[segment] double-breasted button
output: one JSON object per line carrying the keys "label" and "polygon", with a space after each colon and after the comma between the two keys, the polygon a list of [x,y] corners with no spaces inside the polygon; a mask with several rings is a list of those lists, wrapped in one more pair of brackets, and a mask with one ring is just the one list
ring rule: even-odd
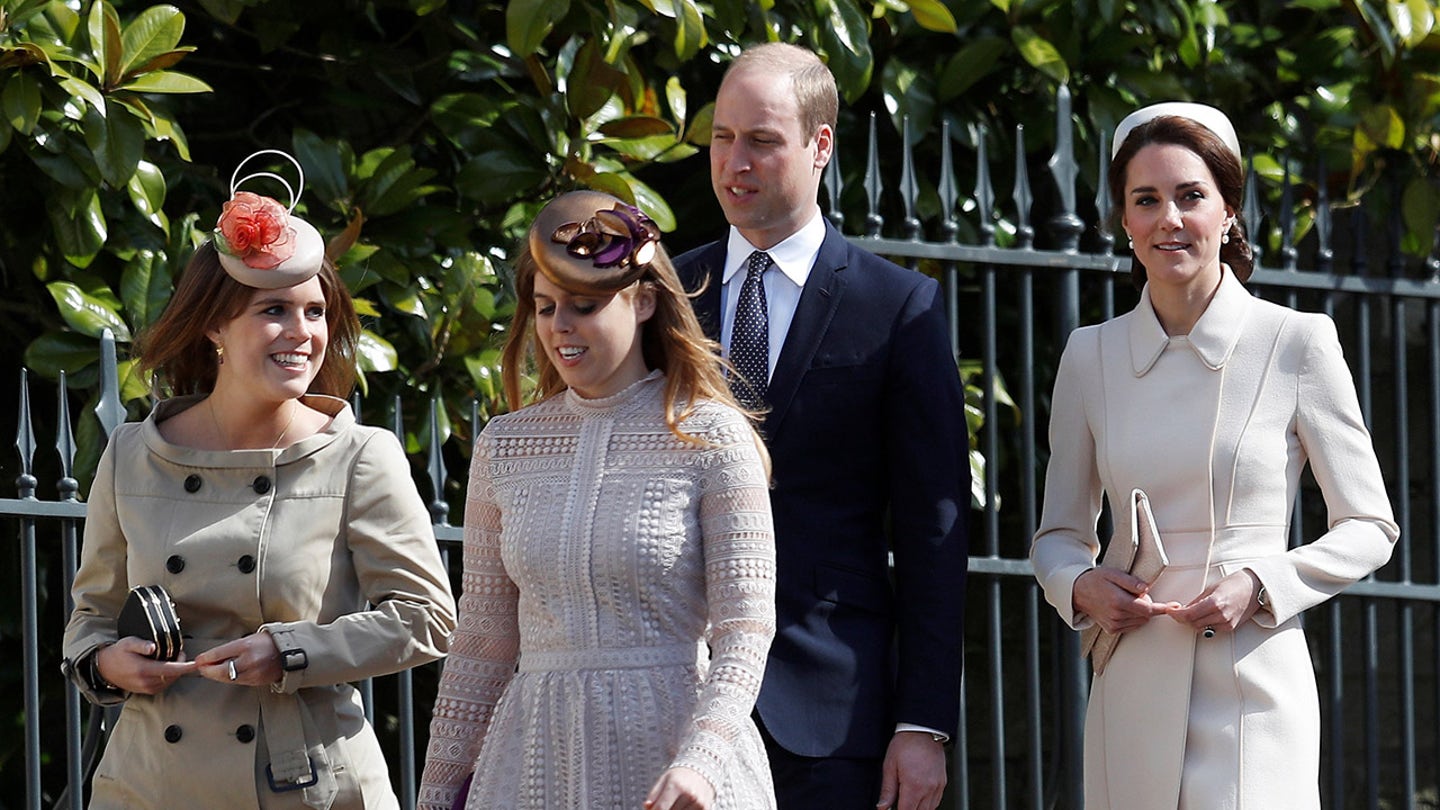
{"label": "double-breasted button", "polygon": [[243,556],[237,561],[237,565],[241,573],[249,574],[254,571],[256,566],[254,557],[248,554]]}
{"label": "double-breasted button", "polygon": [[271,482],[269,478],[263,475],[255,478],[252,484],[253,490],[258,494],[263,495],[270,491],[271,487]]}
{"label": "double-breasted button", "polygon": [[202,483],[201,477],[197,474],[192,474],[187,476],[184,482],[184,489],[189,493],[194,493],[200,490]]}
{"label": "double-breasted button", "polygon": [[239,742],[247,744],[253,741],[255,736],[255,731],[252,725],[247,724],[243,724],[236,729],[236,737]]}
{"label": "double-breasted button", "polygon": [[186,563],[184,558],[179,555],[171,555],[166,561],[165,565],[167,570],[172,574],[179,574],[185,569]]}
{"label": "double-breasted button", "polygon": [[181,727],[177,725],[168,725],[164,731],[164,737],[167,742],[172,744],[177,743],[181,740],[183,733]]}

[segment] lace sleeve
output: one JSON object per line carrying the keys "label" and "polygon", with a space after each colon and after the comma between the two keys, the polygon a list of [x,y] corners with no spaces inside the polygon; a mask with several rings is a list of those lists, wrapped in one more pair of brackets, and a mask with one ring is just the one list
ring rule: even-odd
{"label": "lace sleeve", "polygon": [[420,810],[449,810],[461,783],[472,771],[496,704],[514,672],[519,650],[518,589],[506,573],[501,558],[501,512],[496,502],[486,437],[482,434],[472,459],[466,505],[464,541],[464,567],[458,624],[438,688],[418,803]]}
{"label": "lace sleeve", "polygon": [[775,558],[773,526],[766,474],[757,445],[759,438],[737,412],[719,428],[719,447],[702,452],[699,515],[703,541],[711,665],[687,732],[671,765],[695,769],[718,788],[737,735],[749,724],[775,627]]}

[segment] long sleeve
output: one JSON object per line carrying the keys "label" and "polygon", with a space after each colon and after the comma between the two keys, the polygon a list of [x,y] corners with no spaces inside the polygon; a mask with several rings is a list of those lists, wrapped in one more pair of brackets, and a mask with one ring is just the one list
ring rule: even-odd
{"label": "long sleeve", "polygon": [[464,543],[464,568],[459,622],[439,686],[430,727],[430,735],[419,795],[420,810],[449,810],[463,780],[472,771],[498,699],[514,674],[519,653],[518,588],[506,572],[501,558],[501,515],[495,497],[486,438],[483,434],[472,458],[466,504]]}
{"label": "long sleeve", "polygon": [[897,661],[894,722],[915,725],[953,735],[957,732],[962,674],[965,585],[969,560],[966,528],[971,490],[963,391],[952,353],[941,287],[926,278],[911,291],[898,315],[890,345],[880,418],[884,435],[889,524],[896,586]]}
{"label": "long sleeve", "polygon": [[100,647],[118,640],[114,623],[129,589],[127,577],[127,545],[116,514],[114,440],[102,455],[89,495],[80,562],[72,589],[75,606],[65,633],[63,670],[89,701],[101,705],[111,705],[123,702],[121,693],[95,692],[76,667]]}
{"label": "long sleeve", "polygon": [[1249,564],[1268,591],[1271,614],[1258,613],[1255,621],[1273,628],[1299,613],[1322,602],[1387,563],[1399,534],[1370,437],[1363,420],[1353,382],[1332,320],[1316,316],[1298,378],[1296,430],[1328,509],[1327,531],[1312,542]]}
{"label": "long sleeve", "polygon": [[750,716],[761,685],[767,654],[775,631],[775,557],[773,525],[764,467],[756,443],[760,440],[738,414],[733,414],[711,438],[722,446],[703,452],[699,516],[703,542],[711,666],[700,692],[688,730],[671,765],[692,768],[706,777],[717,789],[721,788],[736,738],[750,727]]}
{"label": "long sleeve", "polygon": [[362,594],[373,608],[346,613],[329,622],[307,620],[267,623],[261,627],[274,637],[280,650],[298,649],[306,651],[307,667],[286,673],[279,688],[288,693],[309,685],[328,685],[388,674],[444,656],[455,624],[455,604],[426,510],[409,475],[409,466],[397,439],[386,431],[376,431],[355,457],[348,487],[344,538]]}
{"label": "long sleeve", "polygon": [[1072,597],[1074,580],[1094,565],[1100,547],[1096,527],[1103,491],[1097,465],[1095,437],[1087,415],[1086,380],[1093,380],[1098,374],[1098,329],[1088,328],[1073,332],[1060,361],[1052,398],[1049,437],[1051,455],[1046,471],[1041,521],[1031,546],[1030,559],[1047,599],[1066,623],[1077,630],[1089,625],[1088,617],[1074,612]]}

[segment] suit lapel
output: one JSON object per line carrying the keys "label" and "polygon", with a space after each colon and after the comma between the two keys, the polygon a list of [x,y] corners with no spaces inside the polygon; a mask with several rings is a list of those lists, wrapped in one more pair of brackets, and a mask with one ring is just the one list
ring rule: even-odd
{"label": "suit lapel", "polygon": [[845,286],[843,271],[848,264],[848,242],[827,222],[825,239],[804,287],[768,388],[768,398],[771,408],[765,419],[765,435],[774,436],[791,404],[800,382],[832,320]]}
{"label": "suit lapel", "polygon": [[721,300],[722,276],[726,254],[726,242],[721,240],[702,252],[696,259],[694,264],[695,270],[686,280],[691,293],[701,284],[705,285],[700,294],[692,300],[692,305],[707,336],[719,342],[721,335]]}

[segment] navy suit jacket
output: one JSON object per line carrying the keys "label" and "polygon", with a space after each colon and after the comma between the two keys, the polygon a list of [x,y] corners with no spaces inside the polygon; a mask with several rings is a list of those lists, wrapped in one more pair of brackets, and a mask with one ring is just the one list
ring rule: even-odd
{"label": "navy suit jacket", "polygon": [[[970,486],[963,394],[951,349],[941,287],[935,280],[854,247],[829,224],[767,390],[770,410],[761,427],[774,460],[772,500],[777,542],[777,629],[756,709],[774,739],[792,753],[813,757],[871,757],[882,756],[899,721],[956,734],[962,667],[964,586],[967,567],[966,523]],[[720,336],[720,292],[726,245],[721,241],[687,252],[675,261],[688,290],[705,289],[694,303],[702,324],[714,339]]]}

